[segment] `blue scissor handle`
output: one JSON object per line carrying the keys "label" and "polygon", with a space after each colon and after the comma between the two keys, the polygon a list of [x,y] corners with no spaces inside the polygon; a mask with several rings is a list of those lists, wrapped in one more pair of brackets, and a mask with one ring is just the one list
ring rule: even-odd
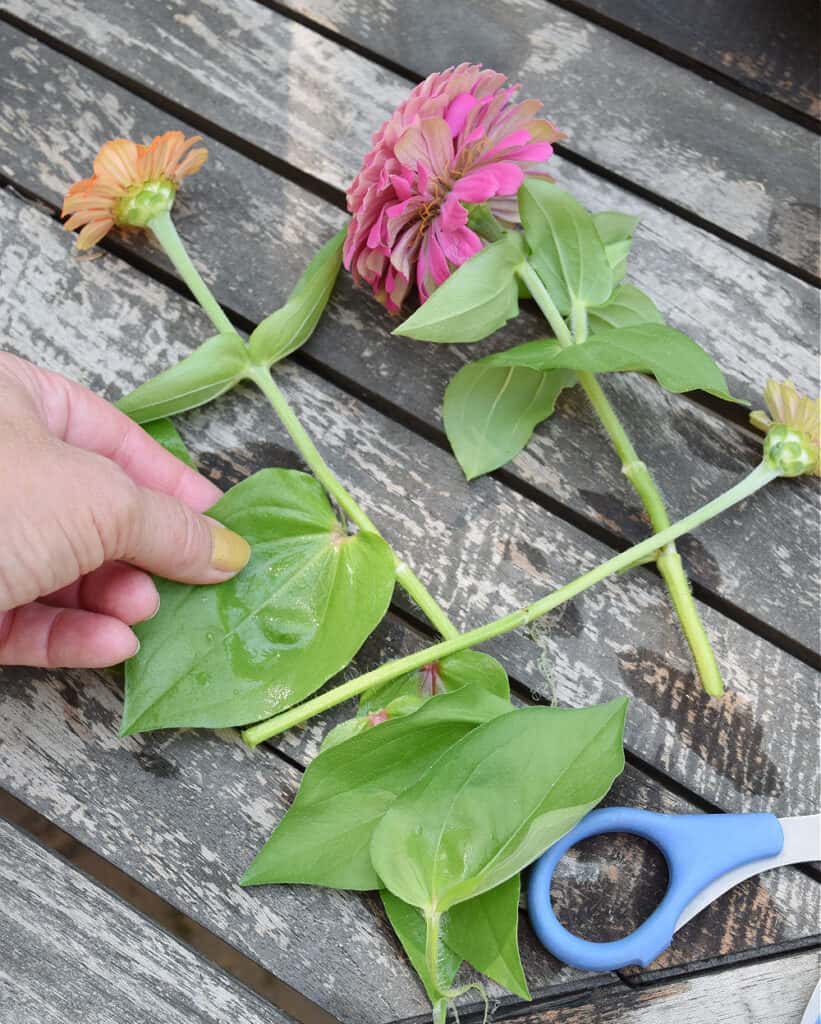
{"label": "blue scissor handle", "polygon": [[[528,891],[528,909],[532,925],[542,944],[559,959],[577,968],[600,971],[616,970],[631,964],[646,966],[670,945],[678,918],[692,899],[715,879],[736,867],[780,853],[785,839],[778,818],[769,813],[671,815],[624,807],[613,807],[593,811],[542,856],[532,868]],[[631,833],[647,839],[661,850],[668,864],[669,880],[666,894],[657,908],[634,932],[619,940],[607,942],[586,941],[567,931],[556,918],[550,901],[550,886],[555,867],[566,852],[583,839],[605,833]]]}

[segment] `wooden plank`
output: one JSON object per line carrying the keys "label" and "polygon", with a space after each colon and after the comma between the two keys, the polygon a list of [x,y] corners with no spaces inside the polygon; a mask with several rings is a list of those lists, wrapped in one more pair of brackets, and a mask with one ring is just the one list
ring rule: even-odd
{"label": "wooden plank", "polygon": [[[252,756],[232,732],[196,735],[188,732],[117,739],[120,695],[102,672],[36,672],[7,669],[0,673],[0,779],[3,785],[149,887],[333,1012],[365,1023],[421,1011],[420,997],[380,917],[374,922],[356,897],[297,887],[243,892],[233,882],[292,797],[299,775],[266,750]],[[163,352],[172,357],[195,340],[202,320],[188,304],[109,257],[92,262],[69,259],[69,239],[38,212],[6,195],[0,202],[0,237],[14,240],[4,248],[3,279],[8,284],[7,320],[1,328],[13,346],[42,362],[83,378],[115,379],[126,388],[135,369]],[[818,888],[794,869],[749,882],[731,923],[695,919],[693,937],[671,952],[673,966],[692,959],[808,934]],[[301,402],[314,392],[321,403],[333,399],[340,426],[329,432],[351,441],[352,465],[365,463],[371,489],[383,482],[382,511],[392,502],[403,530],[409,526],[401,479],[409,473],[373,456],[382,443],[393,454],[407,448],[407,462],[425,476],[439,473],[423,455],[424,444],[372,414],[366,418],[341,395],[300,370],[287,375],[288,390]],[[183,421],[186,436],[216,479],[225,485],[262,464],[294,464],[294,458],[283,437],[269,427],[264,410],[245,395],[209,410],[220,422],[212,435],[198,416]],[[575,985],[578,976],[537,951],[526,933],[527,968],[536,993]],[[673,810],[691,809],[629,772],[612,799]],[[371,665],[415,640],[394,621],[365,648],[357,666]],[[321,728],[316,724],[284,740],[283,749],[301,760],[315,751]],[[631,919],[641,918],[654,889],[636,892]],[[571,916],[588,912],[571,890],[566,898]],[[624,848],[625,877],[634,877],[634,854]],[[122,345],[124,327],[139,344],[127,354]],[[327,413],[317,405],[309,411],[312,425]],[[335,440],[333,461],[339,466],[346,458]],[[373,430],[359,437],[361,423],[374,419]],[[304,393],[297,390],[297,376],[307,378]],[[422,519],[415,531],[427,543]],[[537,688],[533,672],[525,681]]]}
{"label": "wooden plank", "polygon": [[[571,604],[548,628],[501,638],[493,648],[505,657],[512,673],[540,694],[557,692],[564,703],[584,704],[624,693],[634,696],[628,739],[634,750],[719,806],[734,810],[761,808],[796,814],[809,809],[819,764],[813,755],[818,692],[808,667],[708,608],[702,610],[731,691],[723,702],[711,702],[692,683],[688,660],[657,579],[644,570],[602,585]],[[334,387],[295,365],[283,364],[278,376],[312,436],[322,439],[323,454],[382,526],[387,537],[420,571],[459,624],[475,623],[513,609],[600,561],[609,551],[602,545],[488,477],[467,487],[452,459],[399,424],[365,408]],[[7,294],[2,325],[11,348],[113,394],[181,356],[208,330],[199,310],[110,257],[92,262],[67,258],[72,239],[37,211],[6,197],[3,203],[3,233],[16,241],[2,255]],[[189,437],[216,462],[235,459],[246,470],[293,461],[290,444],[260,396],[246,386],[184,419]],[[737,536],[745,535],[747,522],[744,507],[729,517]]]}
{"label": "wooden plank", "polygon": [[761,95],[817,120],[821,114],[819,94],[817,42],[821,34],[821,19],[818,6],[799,0],[786,0],[776,6],[767,0],[689,0],[674,6],[644,0],[570,0],[580,14],[602,15],[606,26],[639,34],[645,40],[697,61]]}
{"label": "wooden plank", "polygon": [[798,1024],[818,980],[819,956],[817,950],[749,964],[727,971],[696,976],[684,981],[632,991],[622,988],[601,989],[588,998],[574,1000],[561,1007],[529,1012],[509,1018],[520,1024],[588,1024],[593,1020],[598,1024],[659,1024],[670,1021],[680,1024],[703,1024],[708,1021],[718,1024]]}
{"label": "wooden plank", "polygon": [[6,1024],[75,1024],[82,1020],[123,1024],[221,1024],[232,1019],[252,1024],[285,1024],[292,1020],[216,968],[78,871],[6,822],[0,821],[0,1020]]}
{"label": "wooden plank", "polygon": [[[674,323],[711,347],[728,371],[735,391],[756,400],[767,373],[791,376],[810,389],[816,388],[818,295],[813,289],[645,203],[628,204],[646,216],[635,245],[636,281],[655,297]],[[340,212],[220,144],[210,141],[211,160],[204,172],[189,182],[177,201],[176,220],[194,255],[207,254],[205,274],[221,299],[255,322],[286,296],[296,270],[342,221]],[[7,26],[0,26],[0,47],[7,56],[0,78],[0,133],[6,141],[0,169],[24,187],[57,204],[67,181],[84,174],[96,147],[103,138],[127,131],[139,138],[175,124],[151,106]],[[725,520],[709,525],[682,545],[693,578],[704,588],[813,651],[819,645],[816,596],[821,579],[817,532],[818,488],[804,481],[773,488],[750,505],[747,539],[755,556],[738,559],[738,536]],[[354,293],[344,274],[334,304],[307,351],[353,391],[377,396],[426,433],[439,428],[441,397],[447,380],[467,358],[542,332],[543,323],[526,314],[510,329],[479,347],[437,347],[434,360],[419,344],[389,338],[390,319],[363,293]],[[620,375],[606,383],[639,449],[649,459],[674,512],[689,511],[734,482],[750,468],[758,444],[751,435],[638,377]],[[509,469],[509,479],[550,501],[560,501],[607,530],[634,542],[646,532],[646,522],[582,395],[574,394],[562,398],[559,413]],[[581,196],[600,207],[624,205],[625,196],[565,163]],[[138,235],[128,241],[146,259],[165,268],[165,259]],[[238,277],[235,254],[244,251],[255,271],[248,280]],[[686,311],[679,305],[687,294],[700,296]],[[770,536],[789,538],[789,543],[771,544]],[[690,464],[689,473],[679,473],[682,458]],[[97,97],[92,113],[87,96]]]}
{"label": "wooden plank", "polygon": [[[403,6],[400,0],[381,0],[376,4],[350,0],[283,0],[283,5],[422,76],[467,59],[496,68],[522,84],[525,92],[544,100],[549,114],[569,135],[568,150],[613,171],[726,230],[813,273],[818,273],[818,236],[817,141],[814,134],[577,15],[542,0],[456,0],[445,5],[429,0]],[[670,5],[644,5],[667,11]]]}
{"label": "wooden plank", "polygon": [[[515,76],[529,92],[546,99],[550,115],[573,136],[574,151],[813,274],[818,268],[817,191],[813,134],[621,38],[541,0],[518,0],[501,6],[492,0],[443,4],[430,0],[410,5],[384,0],[377,6],[337,0],[290,0],[291,7],[423,74],[469,57]],[[8,0],[6,10],[159,94],[338,188],[345,188],[355,175],[374,130],[407,92],[408,81],[252,0],[236,0],[231,5],[174,0],[147,8],[137,0],[119,3],[115,20],[106,0]]]}

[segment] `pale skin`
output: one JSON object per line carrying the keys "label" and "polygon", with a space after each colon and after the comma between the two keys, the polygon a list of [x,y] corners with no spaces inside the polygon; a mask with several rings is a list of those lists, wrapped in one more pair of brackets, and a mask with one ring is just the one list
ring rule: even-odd
{"label": "pale skin", "polygon": [[0,351],[0,664],[46,667],[102,667],[116,664],[134,655],[139,642],[131,626],[155,615],[160,603],[151,574],[194,584],[218,583],[233,577],[246,563],[251,550],[242,538],[201,514],[223,494],[212,483],[174,457],[113,406],[79,384]]}

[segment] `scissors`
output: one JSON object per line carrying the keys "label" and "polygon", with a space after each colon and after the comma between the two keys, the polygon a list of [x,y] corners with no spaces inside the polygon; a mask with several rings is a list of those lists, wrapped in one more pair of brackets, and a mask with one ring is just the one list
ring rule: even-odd
{"label": "scissors", "polygon": [[[671,944],[674,933],[722,894],[749,877],[779,866],[821,860],[821,815],[780,818],[768,813],[671,815],[624,807],[593,810],[574,828],[545,852],[532,869],[528,891],[528,907],[531,923],[541,943],[558,958],[576,968],[607,972],[631,965],[647,966]],[[667,891],[658,907],[634,932],[618,940],[606,942],[587,941],[569,932],[560,924],[551,907],[550,888],[554,869],[564,854],[581,840],[604,833],[626,833],[640,836],[655,844],[667,860],[669,879]]]}

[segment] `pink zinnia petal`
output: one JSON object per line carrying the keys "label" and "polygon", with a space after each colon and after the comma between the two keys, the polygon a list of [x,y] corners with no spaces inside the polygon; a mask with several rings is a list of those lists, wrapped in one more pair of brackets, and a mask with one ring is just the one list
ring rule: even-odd
{"label": "pink zinnia petal", "polygon": [[352,215],[344,248],[344,262],[357,283],[365,282],[390,311],[398,311],[414,284],[421,301],[482,246],[480,238],[468,228],[465,203],[488,202],[492,211],[513,228],[518,222],[517,191],[525,176],[546,176],[541,166],[552,154],[551,143],[564,136],[548,121],[537,117],[542,105],[538,100],[517,101],[517,89],[496,71],[465,63],[434,74],[418,85],[373,137],[373,144],[347,194],[348,208]]}

